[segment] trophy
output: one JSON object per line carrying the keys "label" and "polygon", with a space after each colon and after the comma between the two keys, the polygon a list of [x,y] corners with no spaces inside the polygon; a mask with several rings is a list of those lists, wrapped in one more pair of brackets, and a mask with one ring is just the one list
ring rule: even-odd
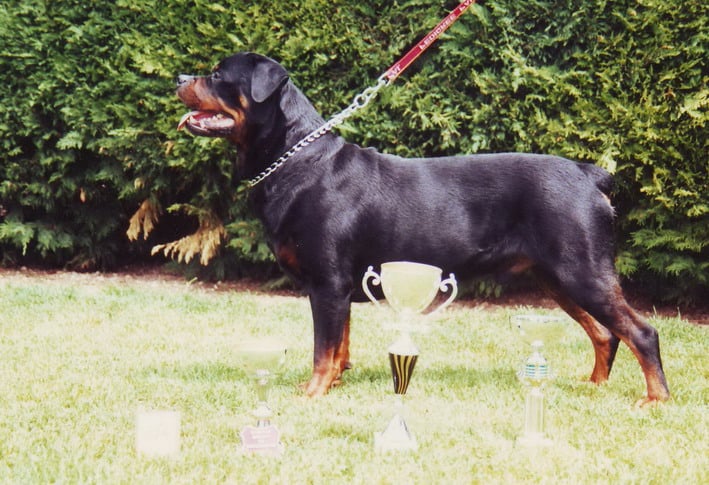
{"label": "trophy", "polygon": [[410,333],[418,328],[417,321],[421,313],[430,306],[439,290],[445,293],[451,288],[451,293],[443,303],[428,315],[437,313],[452,302],[457,293],[457,283],[452,273],[448,279],[441,281],[442,270],[434,266],[410,262],[390,262],[381,264],[381,273],[377,274],[370,265],[362,280],[362,288],[369,299],[377,305],[380,305],[369,289],[367,281],[371,278],[373,285],[381,285],[386,300],[399,316],[396,326],[401,332],[396,341],[388,348],[389,358],[396,398],[395,413],[385,430],[380,433],[375,433],[375,447],[378,451],[401,450],[417,450],[417,441],[409,430],[404,418],[403,396],[406,392],[420,351],[412,340]]}
{"label": "trophy", "polygon": [[179,411],[165,410],[139,410],[136,414],[136,438],[135,442],[136,450],[139,454],[150,457],[175,457],[179,455],[180,451],[180,430],[181,414]]}
{"label": "trophy", "polygon": [[236,352],[240,365],[249,375],[254,380],[258,402],[257,407],[252,412],[257,421],[255,426],[247,426],[241,431],[242,447],[244,451],[266,455],[277,456],[283,453],[284,448],[280,440],[280,434],[276,426],[271,423],[273,412],[268,404],[268,393],[273,373],[284,363],[287,349],[285,345],[276,341],[264,339],[241,342]]}
{"label": "trophy", "polygon": [[546,359],[542,354],[544,343],[558,340],[565,329],[565,323],[563,318],[543,315],[513,315],[511,319],[512,326],[518,331],[523,340],[532,347],[532,352],[521,367],[518,376],[529,388],[525,403],[525,415],[524,434],[516,440],[520,445],[538,448],[548,446],[553,442],[544,433],[545,418],[543,386],[552,378],[551,368]]}

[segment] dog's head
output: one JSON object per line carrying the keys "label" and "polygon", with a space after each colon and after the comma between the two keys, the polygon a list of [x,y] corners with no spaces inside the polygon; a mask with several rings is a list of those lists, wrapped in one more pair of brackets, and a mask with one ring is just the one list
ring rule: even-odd
{"label": "dog's head", "polygon": [[178,129],[186,128],[196,136],[223,137],[239,145],[244,143],[252,126],[261,122],[278,104],[275,94],[288,81],[288,74],[281,65],[267,57],[252,53],[241,53],[226,58],[215,67],[210,75],[204,76],[179,75],[177,82],[177,95],[192,111],[184,115],[178,124]]}

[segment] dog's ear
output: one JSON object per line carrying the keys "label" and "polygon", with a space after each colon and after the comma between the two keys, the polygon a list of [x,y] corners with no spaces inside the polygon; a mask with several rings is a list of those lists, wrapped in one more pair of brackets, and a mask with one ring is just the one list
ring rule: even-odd
{"label": "dog's ear", "polygon": [[288,73],[280,64],[268,58],[263,57],[258,60],[252,73],[251,86],[251,94],[253,99],[258,103],[263,102],[276,92],[288,79]]}

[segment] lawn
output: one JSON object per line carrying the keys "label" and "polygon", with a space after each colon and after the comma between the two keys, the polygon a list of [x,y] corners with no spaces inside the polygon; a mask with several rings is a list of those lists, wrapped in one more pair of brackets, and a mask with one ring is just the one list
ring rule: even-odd
{"label": "lawn", "polygon": [[[68,279],[0,276],[0,483],[224,483],[367,484],[390,483],[568,483],[709,484],[709,359],[707,355],[707,329],[676,318],[650,318],[660,333],[664,364],[674,398],[667,404],[637,411],[632,405],[644,393],[644,381],[637,362],[627,348],[621,347],[610,381],[599,388],[584,381],[592,368],[592,346],[580,328],[571,321],[562,340],[544,350],[556,372],[547,389],[549,447],[539,452],[514,445],[523,425],[524,389],[515,372],[530,350],[508,324],[512,314],[536,312],[562,316],[560,311],[526,307],[485,307],[457,303],[438,317],[429,333],[413,336],[422,352],[406,397],[410,425],[420,444],[416,452],[375,454],[372,433],[382,430],[392,413],[393,395],[386,348],[396,335],[382,324],[391,314],[370,304],[353,305],[351,343],[353,369],[346,373],[343,385],[319,400],[305,399],[298,387],[311,375],[312,331],[308,299],[242,291],[218,291],[182,282],[134,278],[112,279],[93,275]],[[254,391],[232,352],[240,340],[256,336],[279,336],[289,345],[287,364],[271,391],[271,402],[286,450],[280,459],[240,453],[239,429],[253,422]],[[181,412],[181,452],[176,458],[148,458],[135,454],[135,415],[138,410],[169,409]]]}

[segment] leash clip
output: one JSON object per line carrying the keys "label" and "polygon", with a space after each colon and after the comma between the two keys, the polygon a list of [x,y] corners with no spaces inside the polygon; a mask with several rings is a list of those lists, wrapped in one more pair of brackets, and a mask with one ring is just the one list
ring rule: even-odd
{"label": "leash clip", "polygon": [[381,75],[377,80],[376,84],[367,88],[361,93],[356,95],[351,106],[354,110],[361,109],[367,106],[376,95],[380,89],[389,84],[386,75]]}

